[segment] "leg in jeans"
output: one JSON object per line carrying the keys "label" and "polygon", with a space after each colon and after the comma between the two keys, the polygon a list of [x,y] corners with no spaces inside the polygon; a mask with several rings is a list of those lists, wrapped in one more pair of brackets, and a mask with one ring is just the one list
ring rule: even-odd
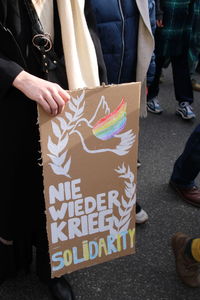
{"label": "leg in jeans", "polygon": [[188,102],[191,104],[193,101],[193,92],[190,75],[188,60],[188,56],[187,52],[184,52],[184,53],[178,56],[171,56],[172,71],[173,73],[174,87],[176,100],[180,103],[181,102]]}
{"label": "leg in jeans", "polygon": [[187,142],[184,150],[180,157],[176,160],[171,178],[172,181],[181,186],[186,187],[191,187],[195,185],[194,181],[200,171],[200,123],[195,129],[189,138]]}
{"label": "leg in jeans", "polygon": [[153,81],[149,87],[148,90],[148,94],[147,99],[150,100],[155,97],[158,96],[159,90],[160,77],[162,72],[162,68],[164,64],[165,60],[165,57],[156,55],[156,69],[155,76]]}

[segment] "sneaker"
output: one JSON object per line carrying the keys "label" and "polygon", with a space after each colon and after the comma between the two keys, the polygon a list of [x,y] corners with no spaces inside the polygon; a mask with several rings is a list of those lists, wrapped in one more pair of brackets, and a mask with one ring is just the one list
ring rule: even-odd
{"label": "sneaker", "polygon": [[190,106],[189,102],[181,102],[180,101],[179,106],[176,111],[176,114],[181,116],[184,119],[192,119],[196,117],[191,106]]}
{"label": "sneaker", "polygon": [[147,101],[147,109],[148,111],[153,113],[158,114],[162,113],[163,109],[161,107],[157,98],[156,96],[155,98],[151,98],[153,99]]}
{"label": "sneaker", "polygon": [[184,252],[186,247],[187,243],[191,238],[186,235],[182,233],[178,232],[172,236],[171,244],[175,257],[176,269],[177,273],[183,282],[187,285],[191,287],[200,287],[200,263],[187,256]]}
{"label": "sneaker", "polygon": [[146,212],[142,209],[137,213],[136,214],[136,222],[137,224],[141,224],[145,223],[148,219],[148,216]]}

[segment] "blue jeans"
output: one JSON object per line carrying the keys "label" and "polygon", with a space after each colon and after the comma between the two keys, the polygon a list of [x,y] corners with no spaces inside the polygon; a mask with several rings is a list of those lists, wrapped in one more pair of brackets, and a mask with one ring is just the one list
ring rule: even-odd
{"label": "blue jeans", "polygon": [[[185,52],[178,56],[171,56],[170,58],[172,67],[173,77],[174,88],[176,100],[180,103],[183,102],[188,102],[191,104],[193,101],[193,93],[191,81],[190,76],[188,61],[188,51]],[[162,72],[162,69],[166,60],[166,57],[159,56],[155,54],[155,58],[156,70],[154,79],[148,89],[148,93],[147,100],[151,100],[153,98],[158,96],[159,92],[160,77]]]}
{"label": "blue jeans", "polygon": [[173,171],[171,176],[171,180],[177,184],[183,187],[189,188],[195,185],[195,179],[199,173],[200,171],[200,124],[199,124],[192,133],[189,138],[186,144],[185,148],[183,152],[176,161],[174,165]]}

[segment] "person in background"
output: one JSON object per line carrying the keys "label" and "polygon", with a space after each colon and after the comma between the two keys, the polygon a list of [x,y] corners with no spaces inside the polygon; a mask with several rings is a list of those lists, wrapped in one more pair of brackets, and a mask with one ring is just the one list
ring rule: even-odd
{"label": "person in background", "polygon": [[[198,175],[200,171],[200,123],[194,130],[190,136],[186,144],[182,154],[179,156],[174,165],[173,171],[170,180],[170,185],[181,198],[188,203],[192,205],[200,208],[200,189],[196,186],[195,180]],[[179,232],[174,234],[171,239],[172,247],[175,257],[176,269],[177,273],[183,282],[187,285],[191,287],[200,287],[200,237],[190,237],[183,233]]]}
{"label": "person in background", "polygon": [[160,105],[158,98],[160,78],[163,67],[170,58],[170,60],[172,67],[175,94],[178,105],[176,110],[176,114],[187,120],[195,118],[195,114],[191,106],[193,102],[193,91],[191,82],[188,58],[188,54],[192,29],[192,24],[194,11],[192,4],[193,0],[186,1],[182,0],[156,0],[157,14],[156,13],[157,25],[155,40],[156,44],[155,48],[156,62],[156,72],[154,80],[148,90],[148,98],[147,107],[148,111],[159,115],[163,110]]}
{"label": "person in background", "polygon": [[[148,92],[148,87],[150,86],[154,79],[156,69],[155,60],[155,53],[153,52],[150,63],[147,73],[147,94]],[[148,0],[149,10],[149,15],[151,27],[153,35],[155,34],[156,25],[155,10],[155,0]],[[138,158],[137,164],[138,169],[141,165],[141,163],[139,159]]]}
{"label": "person in background", "polygon": [[[148,0],[149,10],[149,15],[152,32],[153,35],[155,35],[156,27],[156,13],[155,4],[155,0]],[[154,79],[156,70],[155,53],[156,52],[153,52],[150,63],[147,73],[147,88],[151,85]],[[148,90],[147,91],[148,93]]]}
{"label": "person in background", "polygon": [[177,273],[182,281],[187,285],[190,287],[200,287],[200,237],[190,237],[184,233],[178,232],[177,233],[173,235],[171,240],[173,252],[174,252],[176,268]]}
{"label": "person in background", "polygon": [[[139,81],[142,83],[141,108],[140,113],[141,117],[146,116],[146,81],[147,73],[154,49],[154,38],[152,32],[149,15],[149,10],[148,1],[132,0],[115,0],[111,1],[103,0],[91,0],[91,3],[96,16],[97,24],[105,63],[107,71],[108,81],[109,84],[116,84]],[[136,208],[136,223],[143,223],[148,220],[148,216],[137,201]]]}
{"label": "person in background", "polygon": [[[0,218],[0,283],[4,282],[9,277],[16,274],[19,269],[24,269],[27,273],[32,262],[32,246],[36,247],[36,270],[41,282],[46,283],[54,299],[61,300],[74,300],[72,289],[64,276],[59,278],[51,279],[50,261],[48,247],[43,186],[42,168],[39,164],[40,154],[38,119],[37,112],[37,104],[48,114],[54,117],[63,111],[65,104],[70,98],[67,89],[89,86],[97,86],[102,82],[106,82],[106,71],[90,3],[86,0],[84,7],[81,0],[72,1],[54,0],[22,0],[8,1],[0,0],[0,38],[4,42],[0,44],[0,72],[1,76],[0,97],[2,113],[0,121],[1,139],[2,144],[1,151],[1,168],[2,172],[1,187]],[[41,49],[48,51],[53,47],[60,61],[65,58],[66,71],[62,78],[65,83],[61,86],[55,82],[45,80],[49,70],[48,66],[50,62],[47,58],[47,54],[42,53]],[[81,52],[77,45],[77,41],[74,39],[81,35]],[[57,63],[51,60],[51,65]],[[88,65],[86,70],[82,65]]]}
{"label": "person in background", "polygon": [[179,156],[174,165],[170,180],[170,185],[181,198],[188,203],[195,206],[200,207],[200,189],[196,186],[195,180],[198,175],[200,171],[200,123],[194,130],[190,136],[181,155]]}
{"label": "person in background", "polygon": [[[148,87],[150,86],[154,79],[156,69],[155,58],[155,53],[153,52],[149,66],[147,73],[147,95],[148,93]],[[155,9],[155,0],[148,0],[149,10],[149,15],[152,32],[153,36],[155,33],[156,26]],[[138,158],[137,164],[138,169],[141,165],[141,163],[139,159]]]}

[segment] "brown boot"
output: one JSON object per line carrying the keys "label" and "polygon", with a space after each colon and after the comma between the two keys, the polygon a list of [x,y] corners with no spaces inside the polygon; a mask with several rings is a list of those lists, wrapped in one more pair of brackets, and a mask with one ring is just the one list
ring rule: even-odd
{"label": "brown boot", "polygon": [[184,253],[185,248],[187,243],[191,238],[186,235],[182,233],[178,232],[172,236],[172,241],[171,239],[172,244],[172,248],[174,252],[176,265],[176,270],[182,281],[187,285],[191,287],[200,287],[200,263],[188,257]]}

